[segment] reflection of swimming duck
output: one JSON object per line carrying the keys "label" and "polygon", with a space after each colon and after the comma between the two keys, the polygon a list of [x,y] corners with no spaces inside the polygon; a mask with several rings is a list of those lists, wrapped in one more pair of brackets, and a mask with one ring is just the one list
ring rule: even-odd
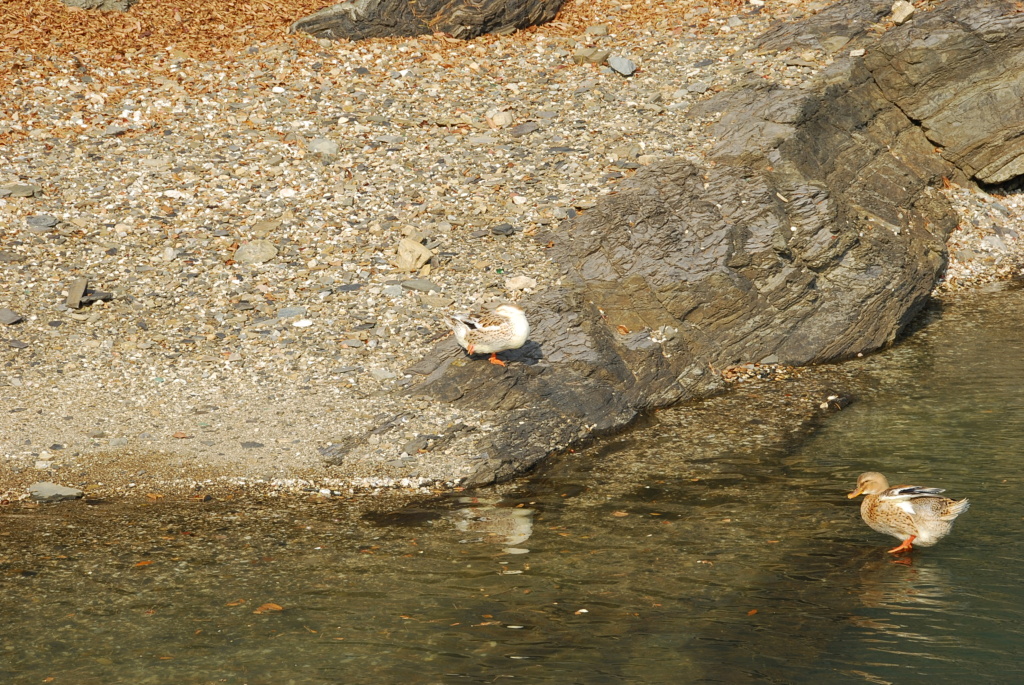
{"label": "reflection of swimming duck", "polygon": [[505,366],[505,362],[497,358],[497,353],[506,350],[516,349],[523,346],[529,335],[530,327],[523,310],[518,305],[506,303],[498,306],[491,312],[474,318],[466,315],[455,315],[447,318],[459,344],[467,350],[470,355],[477,353],[490,354],[490,363]]}
{"label": "reflection of swimming duck", "polygon": [[861,506],[862,519],[875,531],[893,536],[903,541],[899,546],[887,551],[894,554],[911,550],[915,541],[921,546],[932,546],[949,533],[956,517],[969,508],[969,502],[966,498],[958,501],[940,496],[944,489],[905,485],[890,487],[885,476],[877,472],[865,472],[859,476],[856,489],[847,496],[853,498],[862,494],[866,495]]}

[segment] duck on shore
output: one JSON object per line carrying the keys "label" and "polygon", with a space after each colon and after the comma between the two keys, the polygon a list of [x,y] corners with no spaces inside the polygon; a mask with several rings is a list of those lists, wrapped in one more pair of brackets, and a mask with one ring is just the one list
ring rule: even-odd
{"label": "duck on shore", "polygon": [[516,304],[506,303],[498,306],[491,312],[476,317],[460,314],[453,315],[447,318],[457,341],[471,355],[479,353],[490,354],[490,363],[506,367],[505,362],[497,358],[497,352],[521,348],[530,334],[530,327],[523,309]]}

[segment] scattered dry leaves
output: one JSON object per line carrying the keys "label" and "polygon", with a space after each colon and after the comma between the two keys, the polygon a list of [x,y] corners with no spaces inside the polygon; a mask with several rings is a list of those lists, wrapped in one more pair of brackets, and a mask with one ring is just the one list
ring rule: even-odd
{"label": "scattered dry leaves", "polygon": [[275,612],[284,611],[283,607],[275,603],[269,603],[269,602],[262,605],[253,611],[254,614],[260,614],[270,612]]}

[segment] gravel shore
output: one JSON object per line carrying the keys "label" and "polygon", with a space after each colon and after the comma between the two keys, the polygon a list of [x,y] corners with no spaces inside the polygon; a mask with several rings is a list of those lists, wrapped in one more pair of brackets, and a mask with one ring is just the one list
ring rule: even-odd
{"label": "gravel shore", "polygon": [[[824,52],[751,52],[750,42],[775,22],[796,20],[830,3],[774,0],[763,2],[569,3],[554,23],[508,36],[461,42],[442,36],[332,44],[286,33],[289,22],[325,3],[288,3],[295,16],[236,9],[230,0],[212,0],[191,11],[140,3],[126,14],[73,12],[54,0],[30,0],[18,8],[0,7],[0,25],[14,28],[0,47],[0,467],[0,499],[22,498],[30,482],[53,481],[105,495],[230,486],[345,494],[383,489],[422,492],[455,487],[472,467],[471,445],[492,420],[489,414],[403,396],[413,377],[407,370],[446,332],[443,313],[489,306],[555,285],[559,276],[534,233],[587,209],[638,168],[675,155],[698,159],[713,143],[687,109],[751,74],[797,89],[830,60]],[[964,218],[950,242],[951,265],[937,295],[1020,275],[1024,256],[1024,196],[1011,189],[993,195],[953,187],[947,191]],[[332,459],[332,446],[374,430],[372,449]],[[579,61],[582,48],[608,50],[617,69]],[[437,445],[434,438],[462,425],[455,439]]]}

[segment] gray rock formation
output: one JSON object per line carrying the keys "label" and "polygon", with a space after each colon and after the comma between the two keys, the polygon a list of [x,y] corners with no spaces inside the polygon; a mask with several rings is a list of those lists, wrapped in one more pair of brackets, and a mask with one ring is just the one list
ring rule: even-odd
{"label": "gray rock formation", "polygon": [[487,33],[502,34],[550,21],[561,7],[562,0],[350,0],[323,9],[297,21],[291,27],[291,32],[307,32],[319,38],[359,40],[363,38],[418,35],[440,32],[465,40]]}
{"label": "gray rock formation", "polygon": [[891,344],[921,308],[945,265],[945,240],[957,220],[938,189],[945,178],[993,181],[1017,174],[1024,112],[1003,102],[1015,92],[1019,104],[1024,16],[997,0],[951,0],[878,37],[864,30],[889,12],[886,3],[847,0],[807,21],[766,35],[763,45],[811,43],[834,50],[865,47],[865,58],[838,57],[809,91],[753,84],[722,93],[703,107],[723,114],[711,133],[720,141],[704,166],[672,160],[643,170],[592,209],[543,239],[554,241],[553,256],[565,269],[564,286],[523,302],[534,326],[530,343],[508,356],[509,369],[467,362],[452,340],[442,342],[415,370],[428,376],[412,392],[497,411],[501,425],[480,443],[479,465],[468,483],[481,484],[516,476],[550,453],[594,434],[620,429],[647,410],[715,392],[723,384],[717,370],[732,364],[762,361],[800,365],[841,359]]}
{"label": "gray rock formation", "polygon": [[85,494],[82,490],[59,485],[51,482],[36,482],[29,486],[30,496],[33,501],[40,502],[56,502],[66,500],[72,500],[81,498]]}
{"label": "gray rock formation", "polygon": [[131,6],[135,4],[139,0],[61,0],[65,4],[74,7],[90,10],[115,11],[128,11]]}

